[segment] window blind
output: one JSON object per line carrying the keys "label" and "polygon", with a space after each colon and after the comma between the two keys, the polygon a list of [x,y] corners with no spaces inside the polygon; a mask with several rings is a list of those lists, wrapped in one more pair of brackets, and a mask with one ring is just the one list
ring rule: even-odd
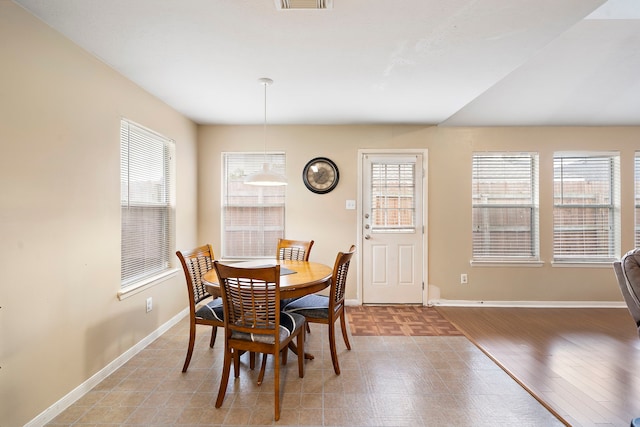
{"label": "window blind", "polygon": [[608,154],[587,154],[555,153],[554,158],[554,209],[553,213],[554,233],[554,261],[593,262],[611,261],[616,258],[619,237],[619,192],[618,188],[619,174],[619,156]]}
{"label": "window blind", "polygon": [[228,152],[223,154],[223,177],[222,181],[223,209],[223,219],[222,254],[223,258],[249,258],[274,257],[276,250],[278,239],[284,237],[286,186],[254,186],[245,184],[244,179],[250,174],[261,171],[265,162],[269,163],[271,170],[285,176],[285,153],[238,153]]}
{"label": "window blind", "polygon": [[415,181],[416,165],[415,161],[403,163],[371,163],[371,193],[372,197],[371,216],[371,226],[373,232],[413,232],[415,228],[415,217],[416,213],[415,198]]}
{"label": "window blind", "polygon": [[120,133],[121,155],[121,287],[126,287],[159,274],[169,269],[173,251],[174,229],[173,189],[174,175],[174,142],[164,137],[127,120],[122,120]]}
{"label": "window blind", "polygon": [[479,260],[535,260],[539,259],[538,194],[538,153],[499,153],[474,153],[472,164],[472,224],[473,258]]}

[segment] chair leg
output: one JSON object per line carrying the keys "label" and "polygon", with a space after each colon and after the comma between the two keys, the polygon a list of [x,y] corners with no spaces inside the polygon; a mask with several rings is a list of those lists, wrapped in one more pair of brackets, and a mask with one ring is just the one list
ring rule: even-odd
{"label": "chair leg", "polygon": [[214,348],[212,347],[214,346],[217,334],[217,327],[215,326],[212,327],[212,332],[210,340],[210,348]]}
{"label": "chair leg", "polygon": [[331,356],[335,373],[340,376],[340,369],[337,354],[335,340],[335,326],[334,322],[329,321],[329,340]]}
{"label": "chair leg", "polygon": [[297,337],[298,359],[299,377],[302,378],[304,377],[304,361],[305,357],[304,352],[305,330],[301,330]]}
{"label": "chair leg", "polygon": [[190,331],[188,347],[186,356],[182,371],[183,373],[187,371],[192,355],[194,347],[195,340],[196,334],[196,327],[195,323],[192,322],[190,326]]}
{"label": "chair leg", "polygon": [[345,344],[348,350],[351,350],[350,342],[349,341],[347,332],[346,317],[343,310],[340,316],[340,319],[342,334]]}
{"label": "chair leg", "polygon": [[266,365],[267,358],[268,354],[264,352],[261,364],[261,368],[259,374],[257,384],[260,385],[262,384],[264,377]]}
{"label": "chair leg", "polygon": [[[288,346],[281,350],[282,356],[282,364],[285,365],[287,364],[288,356],[288,352],[289,348]],[[278,359],[277,357],[276,359]]]}
{"label": "chair leg", "polygon": [[234,378],[238,378],[240,374],[240,352],[236,350],[233,353],[234,373]]}
{"label": "chair leg", "polygon": [[223,402],[225,396],[229,378],[231,366],[231,358],[236,356],[232,356],[232,350],[225,348],[224,357],[223,367],[223,371],[220,383],[219,390],[215,406],[216,408],[220,408]]}
{"label": "chair leg", "polygon": [[274,355],[275,360],[274,365],[274,393],[275,403],[274,401],[275,409],[275,421],[278,421],[280,417],[280,365],[277,354]]}

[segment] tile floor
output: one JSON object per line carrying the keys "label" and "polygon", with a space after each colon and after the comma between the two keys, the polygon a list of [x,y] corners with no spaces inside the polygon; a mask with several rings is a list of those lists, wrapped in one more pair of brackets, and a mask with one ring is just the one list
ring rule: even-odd
{"label": "tile floor", "polygon": [[222,329],[213,350],[208,347],[209,327],[199,326],[194,355],[187,373],[182,373],[188,333],[188,319],[177,324],[53,420],[48,426],[243,426],[251,425],[340,426],[559,426],[563,424],[463,336],[426,336],[422,337],[392,336],[351,336],[352,351],[347,351],[337,330],[339,357],[342,373],[339,377],[334,374],[327,342],[326,326],[312,324],[305,349],[315,355],[315,360],[305,362],[305,378],[298,378],[295,355],[290,354],[288,363],[281,373],[281,419],[274,422],[272,362],[270,358],[263,385],[256,386],[257,370],[249,370],[247,356],[243,356],[240,378],[229,383],[223,406],[217,410],[214,406],[219,384],[222,362]]}

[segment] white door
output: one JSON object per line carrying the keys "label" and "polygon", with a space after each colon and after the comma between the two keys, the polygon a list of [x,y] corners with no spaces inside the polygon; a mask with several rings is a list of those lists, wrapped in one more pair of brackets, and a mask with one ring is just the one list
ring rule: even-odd
{"label": "white door", "polygon": [[424,153],[370,153],[362,152],[361,157],[362,178],[361,199],[361,216],[360,221],[362,241],[361,247],[362,273],[362,301],[366,304],[423,304],[424,248],[423,187],[426,174],[423,165]]}

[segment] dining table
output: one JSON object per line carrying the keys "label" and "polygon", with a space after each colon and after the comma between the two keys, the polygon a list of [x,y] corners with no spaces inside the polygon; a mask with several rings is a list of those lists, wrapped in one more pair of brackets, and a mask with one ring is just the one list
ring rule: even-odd
{"label": "dining table", "polygon": [[[280,296],[282,300],[287,299],[300,297],[321,291],[330,286],[333,269],[329,266],[324,264],[308,261],[265,259],[258,259],[254,260],[237,262],[218,261],[222,264],[243,268],[252,268],[267,267],[276,265],[280,265]],[[219,281],[215,270],[210,270],[201,277],[207,291],[214,297],[221,296]],[[305,353],[305,359],[314,359],[313,354]],[[294,346],[290,346],[295,353],[296,350]]]}

